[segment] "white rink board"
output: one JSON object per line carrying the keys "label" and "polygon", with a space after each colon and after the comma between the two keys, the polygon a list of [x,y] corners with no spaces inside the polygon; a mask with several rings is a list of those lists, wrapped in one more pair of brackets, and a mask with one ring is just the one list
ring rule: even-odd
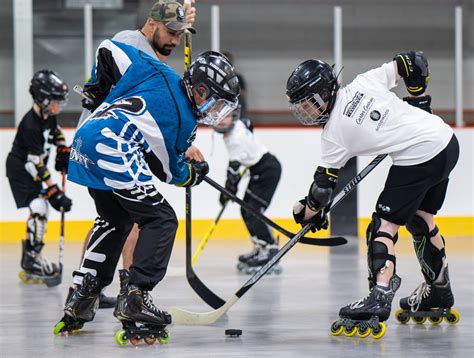
{"label": "white rink board", "polygon": [[[292,206],[295,201],[305,196],[312,180],[313,173],[319,162],[320,130],[315,128],[281,128],[263,129],[256,128],[256,136],[281,160],[283,172],[281,180],[274,198],[267,212],[268,216],[274,218],[290,218]],[[443,208],[440,212],[440,216],[474,216],[473,170],[474,156],[473,146],[474,136],[474,128],[462,128],[455,130],[461,146],[461,155],[457,166],[452,174],[446,200]],[[0,221],[23,221],[27,215],[27,209],[17,210],[13,199],[5,172],[5,162],[15,135],[15,129],[0,130],[1,155],[0,176],[0,189],[2,205],[0,211]],[[209,176],[220,183],[224,182],[228,156],[220,135],[207,128],[200,128],[195,143],[203,152],[210,164],[211,170]],[[390,163],[388,158],[359,185],[358,198],[359,217],[370,217],[379,194],[382,189]],[[199,187],[193,188],[193,218],[213,219],[220,209],[217,191],[203,182]],[[93,219],[96,215],[92,201],[85,188],[68,181],[66,194],[73,199],[73,209],[68,215],[69,220],[84,220]],[[157,182],[160,191],[175,209],[179,219],[184,218],[184,189]],[[227,218],[240,218],[239,206],[233,204],[226,213]],[[59,174],[54,171],[54,162],[50,161],[49,166],[56,182],[60,182]],[[65,129],[67,144],[71,143],[74,129]],[[359,170],[372,159],[362,157],[359,161]],[[59,213],[51,210],[50,220],[59,220]]]}

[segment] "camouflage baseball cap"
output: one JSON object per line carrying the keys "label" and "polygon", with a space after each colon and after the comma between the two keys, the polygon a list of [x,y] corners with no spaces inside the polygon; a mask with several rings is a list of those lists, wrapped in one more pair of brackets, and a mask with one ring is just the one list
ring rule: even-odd
{"label": "camouflage baseball cap", "polygon": [[163,23],[169,29],[175,31],[189,30],[193,34],[197,32],[191,25],[186,22],[186,15],[182,5],[178,1],[166,0],[158,0],[153,6],[150,12],[149,17],[155,20]]}

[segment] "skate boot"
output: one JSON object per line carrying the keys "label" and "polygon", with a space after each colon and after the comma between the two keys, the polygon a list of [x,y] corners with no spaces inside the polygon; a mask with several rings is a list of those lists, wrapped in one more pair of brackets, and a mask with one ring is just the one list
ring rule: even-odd
{"label": "skate boot", "polygon": [[401,282],[400,277],[394,274],[390,280],[389,287],[385,287],[378,285],[373,286],[367,297],[363,299],[350,304],[341,308],[339,314],[340,318],[331,324],[331,334],[337,336],[341,334],[350,337],[356,334],[361,338],[367,338],[370,334],[374,338],[379,339],[385,334],[386,328],[384,323],[389,317],[391,309],[391,304],[395,293],[399,287]]}
{"label": "skate boot", "polygon": [[123,329],[117,331],[115,335],[116,342],[121,346],[125,346],[128,340],[134,346],[140,344],[142,338],[147,345],[153,345],[157,339],[160,344],[166,344],[169,340],[169,333],[165,327],[171,323],[171,315],[164,311],[159,310],[153,303],[151,295],[146,291],[141,289],[135,285],[122,281],[122,279],[128,280],[128,275],[121,274],[121,291],[118,297],[116,307],[114,311],[114,316],[118,318],[122,323]]}
{"label": "skate boot", "polygon": [[92,321],[98,308],[99,301],[99,297],[102,287],[100,280],[89,273],[87,273],[83,279],[82,285],[75,288],[70,288],[64,309],[64,315],[60,322],[57,323],[53,331],[54,334],[68,334],[78,332],[83,326],[85,322]]}
{"label": "skate boot", "polygon": [[251,237],[251,241],[252,241],[254,245],[253,249],[250,252],[242,254],[238,258],[237,270],[241,271],[246,267],[247,263],[247,261],[257,255],[258,255],[260,249],[262,245],[261,244],[260,240],[254,237]]}
{"label": "skate boot", "polygon": [[31,244],[30,239],[22,240],[22,253],[21,266],[23,270],[18,274],[21,281],[27,284],[39,284],[44,283],[49,285],[49,280],[54,280],[55,277],[59,275],[59,270],[58,266],[42,256],[41,253],[44,243],[38,242]]}
{"label": "skate boot", "polygon": [[[240,266],[240,271],[249,274],[253,274],[259,270],[273,258],[278,252],[278,246],[275,244],[270,244],[267,243],[259,245],[255,255],[248,258],[244,264]],[[266,273],[269,274],[273,273],[277,274],[281,274],[282,270],[281,264],[277,263]]]}
{"label": "skate boot", "polygon": [[441,323],[443,319],[450,324],[455,324],[459,322],[460,318],[459,313],[451,307],[454,305],[454,298],[451,290],[448,269],[447,266],[442,268],[438,278],[431,284],[424,282],[419,285],[411,295],[400,300],[400,309],[396,311],[395,316],[400,323],[405,324],[411,319],[416,323],[420,325],[424,323],[427,318],[432,324],[437,325]]}

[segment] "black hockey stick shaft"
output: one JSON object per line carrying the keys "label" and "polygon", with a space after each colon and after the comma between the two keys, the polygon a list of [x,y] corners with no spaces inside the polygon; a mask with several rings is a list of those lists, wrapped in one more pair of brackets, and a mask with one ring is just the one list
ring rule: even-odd
{"label": "black hockey stick shaft", "polygon": [[[227,196],[233,201],[237,203],[245,210],[250,213],[258,219],[265,223],[287,237],[291,238],[295,236],[295,234],[283,228],[271,220],[254,208],[220,185],[212,179],[207,176],[203,178],[207,183],[219,191]],[[319,238],[311,238],[301,237],[299,241],[301,243],[319,246],[338,246],[346,244],[347,240],[343,237]]]}
{"label": "black hockey stick shaft", "polygon": [[[209,305],[213,308],[216,309],[224,305],[225,301],[211,291],[199,278],[196,274],[192,266],[192,229],[191,220],[192,212],[191,201],[192,197],[191,192],[191,188],[187,187],[185,192],[186,238],[186,277],[188,282],[194,291]],[[184,42],[184,68],[186,71],[189,67],[191,62],[191,50],[192,52],[191,34],[189,31],[185,31]]]}
{"label": "black hockey stick shaft", "polygon": [[[235,294],[239,298],[241,297],[271,268],[307,233],[311,230],[311,224],[307,224],[289,241],[282,247],[274,257],[250,278]],[[384,160],[387,155],[378,155],[337,194],[332,201],[329,209],[329,213],[333,209],[338,206],[341,201],[345,199],[354,188],[376,167]]]}
{"label": "black hockey stick shaft", "polygon": [[191,192],[190,188],[186,188],[186,209],[185,207],[186,215],[186,274],[187,280],[190,285],[197,294],[210,306],[216,309],[224,305],[225,301],[221,298],[215,294],[203,283],[196,274],[192,266],[192,235],[191,214],[192,210],[191,203]]}

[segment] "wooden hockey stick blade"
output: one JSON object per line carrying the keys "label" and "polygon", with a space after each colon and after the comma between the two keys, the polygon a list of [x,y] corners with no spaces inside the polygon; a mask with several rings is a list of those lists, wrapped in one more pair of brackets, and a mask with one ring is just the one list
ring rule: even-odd
{"label": "wooden hockey stick blade", "polygon": [[189,311],[175,307],[170,308],[169,312],[172,317],[172,324],[193,325],[207,325],[215,323],[218,319],[224,315],[228,310],[240,297],[233,295],[224,305],[219,308],[215,310],[203,313],[197,313]]}

